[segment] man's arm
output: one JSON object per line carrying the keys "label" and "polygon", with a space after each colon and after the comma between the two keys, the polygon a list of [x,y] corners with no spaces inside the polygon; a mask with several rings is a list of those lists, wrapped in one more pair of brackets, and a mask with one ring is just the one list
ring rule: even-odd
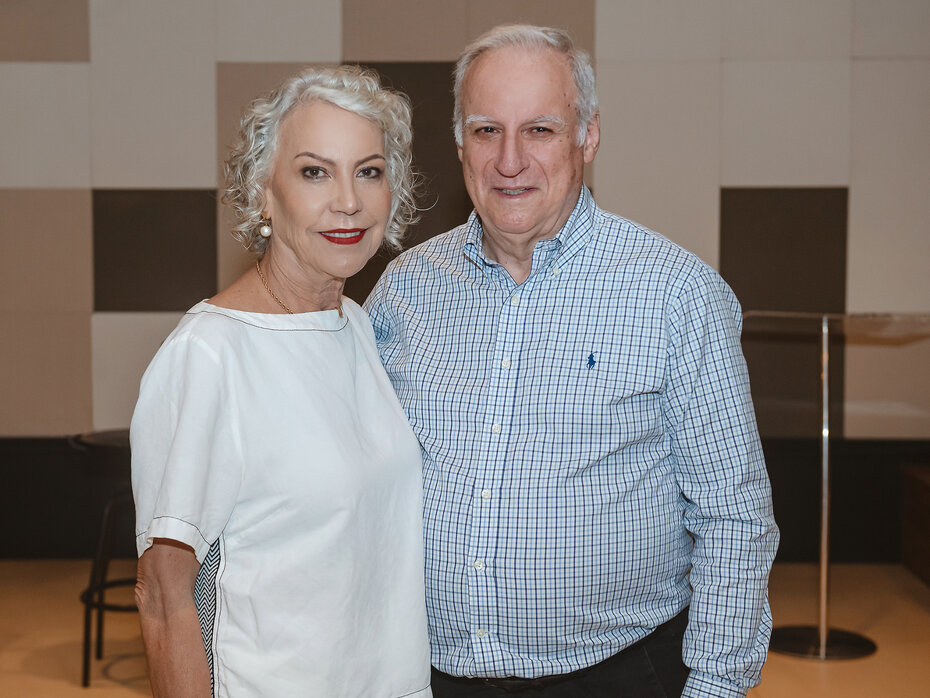
{"label": "man's arm", "polygon": [[668,391],[669,422],[678,479],[684,501],[684,522],[694,539],[690,578],[693,594],[684,646],[684,660],[692,671],[682,696],[732,698],[743,696],[757,682],[766,655],[771,626],[767,595],[768,576],[778,543],[778,531],[773,518],[770,487],[755,421],[745,363],[740,346],[741,312],[733,293],[715,273],[707,269],[693,279],[673,307],[668,320],[670,329]]}
{"label": "man's arm", "polygon": [[154,698],[198,698],[211,696],[210,674],[199,621],[194,600],[194,584],[200,566],[192,549],[186,545],[169,539],[157,538],[151,547],[144,552],[139,561],[135,595],[149,667],[151,685]]}

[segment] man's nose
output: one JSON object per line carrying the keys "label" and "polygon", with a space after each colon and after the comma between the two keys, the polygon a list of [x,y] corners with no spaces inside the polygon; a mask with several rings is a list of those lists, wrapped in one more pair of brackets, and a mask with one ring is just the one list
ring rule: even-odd
{"label": "man's nose", "polygon": [[520,174],[526,167],[526,156],[525,147],[519,134],[505,134],[500,142],[500,147],[497,155],[496,168],[501,175],[508,177],[514,177]]}

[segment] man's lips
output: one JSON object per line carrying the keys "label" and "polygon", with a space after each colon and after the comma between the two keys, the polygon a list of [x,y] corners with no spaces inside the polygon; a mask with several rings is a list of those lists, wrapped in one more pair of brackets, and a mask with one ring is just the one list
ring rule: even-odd
{"label": "man's lips", "polygon": [[361,228],[353,229],[337,229],[325,231],[321,231],[320,234],[329,241],[335,244],[346,245],[356,244],[361,241],[364,236],[367,229]]}
{"label": "man's lips", "polygon": [[508,197],[516,197],[527,193],[533,190],[533,187],[495,187],[495,191],[496,191]]}

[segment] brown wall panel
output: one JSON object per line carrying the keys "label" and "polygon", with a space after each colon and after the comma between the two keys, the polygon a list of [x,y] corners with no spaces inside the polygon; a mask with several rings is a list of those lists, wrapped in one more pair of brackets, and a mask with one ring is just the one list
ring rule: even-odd
{"label": "brown wall panel", "polygon": [[19,312],[1,312],[0,317],[4,330],[0,335],[0,383],[3,387],[3,398],[0,402],[0,436],[50,436],[81,432],[92,428],[91,348],[91,312],[35,313],[27,309]]}
{"label": "brown wall panel", "polygon": [[0,189],[0,218],[4,227],[3,248],[7,259],[15,260],[0,277],[0,311],[62,312],[77,311],[88,313],[93,309],[93,259],[91,193],[90,189]]}
{"label": "brown wall panel", "polygon": [[0,4],[0,61],[85,62],[90,61],[89,24],[89,8],[87,0],[3,0]]}
{"label": "brown wall panel", "polygon": [[[820,312],[845,312],[846,280],[847,190],[843,188],[723,188],[721,195],[721,231],[720,250],[721,272],[740,300],[744,310],[770,310]],[[790,334],[753,331],[749,325],[742,340],[749,368],[760,431],[765,436],[812,436],[820,432],[820,361],[819,326],[815,325]],[[831,429],[838,436],[842,429],[844,351],[841,337],[833,342],[830,355]]]}
{"label": "brown wall panel", "polygon": [[[466,191],[451,129],[452,100],[451,89],[452,63],[369,63],[364,64],[380,72],[384,83],[408,95],[413,108],[414,154],[414,166],[422,177],[422,187],[418,201],[424,209],[420,222],[409,229],[403,246],[407,248],[463,223],[473,208]],[[365,299],[393,254],[382,249],[361,272],[347,282],[345,294],[359,302]]]}
{"label": "brown wall panel", "polygon": [[93,195],[94,217],[94,306],[96,311],[182,311],[216,293],[216,190],[95,190]]}

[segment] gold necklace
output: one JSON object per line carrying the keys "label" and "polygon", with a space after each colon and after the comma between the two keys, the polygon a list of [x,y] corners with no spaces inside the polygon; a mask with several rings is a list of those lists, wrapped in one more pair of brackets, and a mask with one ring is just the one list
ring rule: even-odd
{"label": "gold necklace", "polygon": [[[256,260],[256,269],[265,289],[271,296],[277,304],[289,314],[294,314],[292,310],[271,290],[263,273],[260,266],[260,260]],[[342,307],[341,309],[341,303],[336,307],[339,317],[343,317]]]}
{"label": "gold necklace", "polygon": [[259,260],[256,260],[255,264],[259,276],[265,288],[277,304],[289,314],[294,314],[292,310],[271,290],[261,269]]}

